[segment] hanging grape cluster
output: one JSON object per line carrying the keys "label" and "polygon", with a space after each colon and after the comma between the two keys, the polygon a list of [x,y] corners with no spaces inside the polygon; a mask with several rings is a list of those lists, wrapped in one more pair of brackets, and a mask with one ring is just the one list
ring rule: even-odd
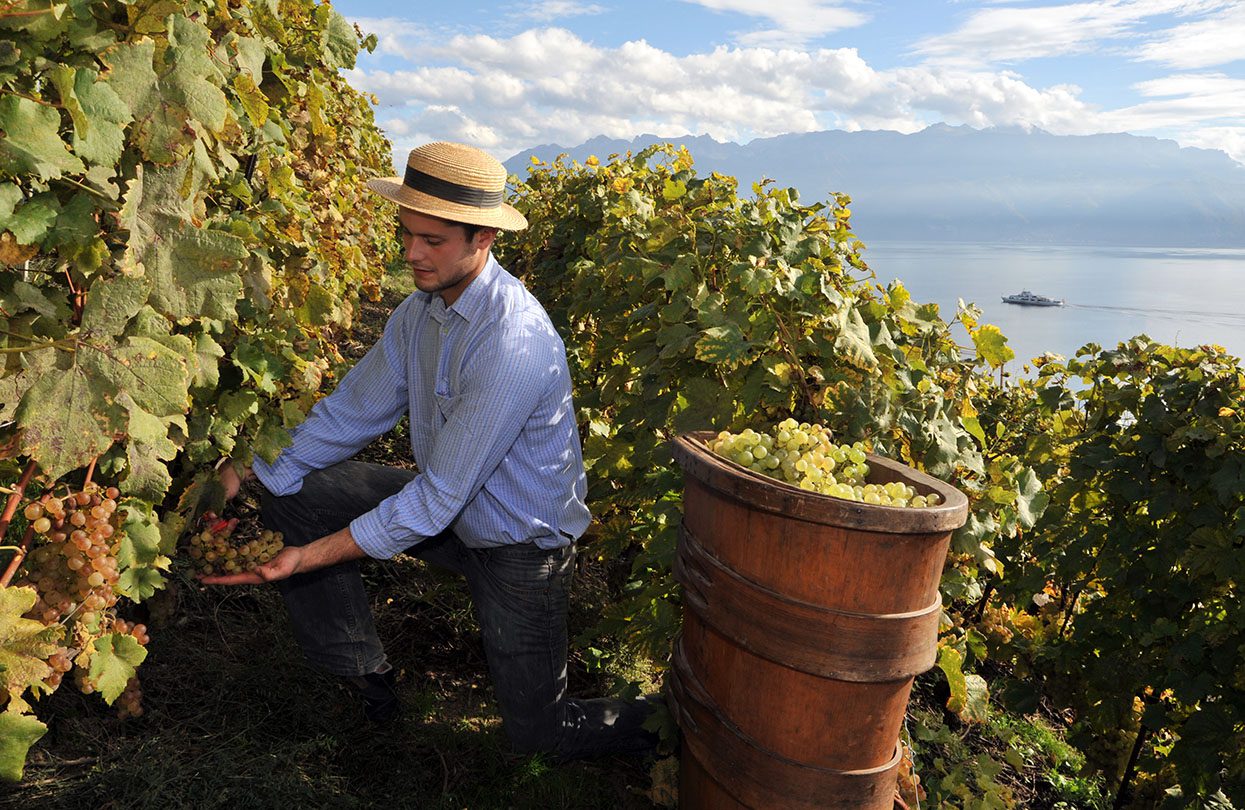
{"label": "hanging grape cluster", "polygon": [[865,445],[859,441],[853,444],[835,444],[829,431],[821,425],[797,422],[790,417],[777,425],[772,433],[761,433],[749,428],[738,434],[723,431],[707,443],[710,450],[746,468],[819,494],[874,505],[921,508],[939,504],[942,498],[936,493],[919,494],[912,486],[898,481],[881,484],[865,482],[869,474]]}
{"label": "hanging grape cluster", "polygon": [[208,576],[249,572],[273,559],[284,547],[282,533],[264,529],[257,536],[248,538],[234,538],[234,532],[238,524],[238,518],[222,519],[210,512],[203,515],[209,526],[190,537],[188,553],[200,575]]}
{"label": "hanging grape cluster", "polygon": [[117,508],[118,490],[114,487],[101,488],[98,484],[88,484],[82,491],[61,497],[49,493],[27,505],[23,513],[34,532],[36,545],[27,557],[23,575],[15,584],[33,586],[40,596],[26,616],[50,625],[68,617],[87,624],[94,623],[99,614],[115,605],[118,597],[114,590],[119,576],[117,556],[126,512]]}

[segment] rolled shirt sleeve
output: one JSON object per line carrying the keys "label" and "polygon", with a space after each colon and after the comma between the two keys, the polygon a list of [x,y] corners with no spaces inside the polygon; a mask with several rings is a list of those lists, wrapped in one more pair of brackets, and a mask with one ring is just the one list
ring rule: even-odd
{"label": "rolled shirt sleeve", "polygon": [[252,470],[263,485],[275,495],[289,495],[299,491],[304,477],[313,470],[323,469],[352,457],[374,439],[392,429],[407,408],[407,389],[406,346],[409,341],[408,316],[413,296],[403,301],[391,314],[381,338],[363,358],[344,376],[335,390],[315,405],[304,422],[289,432],[293,441],[271,464],[257,457],[253,461]]}

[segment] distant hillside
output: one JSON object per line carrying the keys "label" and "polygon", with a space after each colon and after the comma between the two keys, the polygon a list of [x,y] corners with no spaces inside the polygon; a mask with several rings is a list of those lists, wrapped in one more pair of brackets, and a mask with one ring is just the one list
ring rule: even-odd
{"label": "distant hillside", "polygon": [[1180,147],[1172,141],[1122,134],[1067,136],[1009,128],[985,129],[936,125],[910,135],[887,131],[825,131],[757,139],[745,145],[718,142],[707,136],[667,139],[646,135],[627,141],[598,137],[576,147],[542,146],[520,153],[505,163],[512,172],[525,176],[532,155],[548,160],[565,151],[576,159],[636,151],[652,143],[670,140],[688,146],[702,175],[714,170],[738,177],[742,190],[763,176],[797,188],[806,201],[825,199],[832,190],[851,194],[854,231],[864,239],[1197,247],[1245,247],[1245,168],[1220,151]]}

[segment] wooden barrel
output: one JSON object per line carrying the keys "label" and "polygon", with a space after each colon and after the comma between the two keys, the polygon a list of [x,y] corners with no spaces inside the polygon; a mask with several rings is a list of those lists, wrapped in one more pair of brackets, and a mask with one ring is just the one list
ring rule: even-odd
{"label": "wooden barrel", "polygon": [[938,507],[915,509],[875,506],[817,495],[749,471],[710,452],[705,443],[713,434],[701,433],[679,437],[673,453],[685,472],[684,513],[674,570],[684,594],[683,630],[675,646],[671,696],[682,731],[680,805],[684,810],[892,808],[900,751],[897,742],[914,676],[934,666],[941,602],[938,587],[951,533],[967,519],[967,498],[953,487],[891,460],[869,455],[870,483],[904,481],[922,494],[937,492],[944,500]]}

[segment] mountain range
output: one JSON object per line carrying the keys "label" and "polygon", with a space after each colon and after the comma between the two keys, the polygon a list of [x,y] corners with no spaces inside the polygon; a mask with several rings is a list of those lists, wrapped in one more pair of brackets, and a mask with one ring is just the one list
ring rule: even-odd
{"label": "mountain range", "polygon": [[532,156],[548,161],[564,152],[575,160],[636,152],[653,143],[670,142],[687,146],[701,175],[714,171],[736,176],[742,190],[764,177],[797,189],[804,202],[827,199],[832,191],[850,194],[853,230],[863,241],[875,240],[1174,247],[1245,247],[1245,168],[1221,151],[1181,147],[1173,141],[1127,134],[1064,136],[1017,128],[979,129],[939,124],[911,134],[888,131],[823,131],[784,135],[738,144],[701,136],[665,139],[649,134],[626,140],[597,137],[577,146],[542,145],[520,153],[505,162],[511,172],[525,177]]}

